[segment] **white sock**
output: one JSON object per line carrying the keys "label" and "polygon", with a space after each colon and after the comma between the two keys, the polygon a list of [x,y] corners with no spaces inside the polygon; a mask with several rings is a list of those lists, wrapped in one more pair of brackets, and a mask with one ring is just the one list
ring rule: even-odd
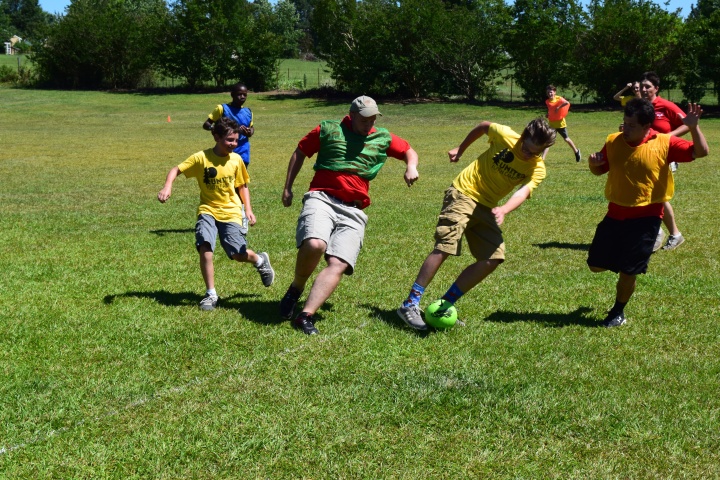
{"label": "white sock", "polygon": [[264,258],[262,256],[258,255],[258,261],[254,264],[255,268],[258,268],[262,266],[264,262]]}
{"label": "white sock", "polygon": [[211,289],[207,289],[206,291],[206,295],[213,296],[217,296],[216,290],[213,288]]}

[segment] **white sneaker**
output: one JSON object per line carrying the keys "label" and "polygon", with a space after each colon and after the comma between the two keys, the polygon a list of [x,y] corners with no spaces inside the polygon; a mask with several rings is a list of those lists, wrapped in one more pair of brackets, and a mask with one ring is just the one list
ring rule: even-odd
{"label": "white sneaker", "polygon": [[206,294],[204,298],[200,301],[199,306],[200,310],[209,311],[214,310],[217,305],[218,301],[218,295],[212,295]]}
{"label": "white sneaker", "polygon": [[685,240],[682,234],[678,232],[678,235],[669,235],[667,242],[663,248],[663,249],[668,251],[673,250],[682,244]]}
{"label": "white sneaker", "polygon": [[422,319],[420,310],[417,305],[411,305],[407,307],[401,305],[397,310],[398,316],[410,327],[416,330],[422,331],[427,330],[427,326]]}
{"label": "white sneaker", "polygon": [[655,243],[653,247],[653,252],[655,252],[662,248],[664,244],[666,235],[662,228],[660,228],[657,235]]}

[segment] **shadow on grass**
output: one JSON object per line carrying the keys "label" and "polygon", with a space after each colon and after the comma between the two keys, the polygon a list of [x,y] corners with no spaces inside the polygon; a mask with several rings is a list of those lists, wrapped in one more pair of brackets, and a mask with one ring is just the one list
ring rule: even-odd
{"label": "shadow on grass", "polygon": [[360,306],[368,310],[370,317],[384,322],[390,326],[397,329],[401,329],[421,337],[426,337],[432,330],[424,331],[418,331],[407,327],[397,314],[395,310],[389,310],[383,309],[371,304],[362,304]]}
{"label": "shadow on grass", "polygon": [[159,236],[163,236],[167,234],[173,234],[178,233],[182,234],[187,233],[194,233],[196,229],[192,228],[187,228],[185,229],[168,229],[152,230],[148,233],[151,233]]}
{"label": "shadow on grass", "polygon": [[[235,310],[250,321],[266,325],[274,325],[288,321],[279,315],[279,301],[261,301],[251,300],[259,295],[239,293],[228,297],[220,297],[216,309]],[[193,292],[169,292],[165,290],[157,291],[131,291],[120,294],[106,295],[102,301],[107,305],[112,305],[117,299],[128,298],[150,299],[161,305],[171,307],[186,306],[196,308],[203,296]],[[323,320],[323,313],[333,310],[333,303],[326,302],[314,316],[315,322]],[[298,308],[295,313],[300,313]]]}
{"label": "shadow on grass", "polygon": [[524,322],[534,322],[542,324],[548,327],[558,328],[573,325],[577,325],[589,327],[597,327],[601,324],[595,319],[586,315],[594,310],[588,307],[580,307],[572,312],[563,314],[551,313],[544,313],[499,311],[490,315],[485,319],[486,321],[503,323]]}
{"label": "shadow on grass", "polygon": [[590,244],[580,244],[557,242],[547,242],[545,243],[533,244],[533,246],[542,249],[548,249],[552,248],[559,249],[567,249],[574,250],[589,251]]}

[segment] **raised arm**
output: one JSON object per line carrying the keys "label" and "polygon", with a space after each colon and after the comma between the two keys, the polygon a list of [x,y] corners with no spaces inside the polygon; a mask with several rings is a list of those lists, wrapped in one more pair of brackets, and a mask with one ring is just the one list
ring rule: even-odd
{"label": "raised arm", "polygon": [[709,153],[709,147],[705,137],[704,136],[699,127],[699,120],[703,112],[701,105],[690,103],[688,106],[687,114],[683,119],[683,123],[689,130],[691,134],[694,146],[693,158],[701,158],[707,156]]}
{"label": "raised arm", "polygon": [[624,95],[623,95],[627,89],[632,87],[632,83],[628,83],[623,89],[616,93],[613,97],[613,99],[617,101],[621,101]]}
{"label": "raised arm", "polygon": [[448,154],[450,162],[455,162],[459,161],[462,155],[471,144],[479,138],[488,133],[491,122],[487,121],[483,121],[471,130],[459,146],[449,151]]}
{"label": "raised arm", "polygon": [[285,184],[282,196],[282,202],[285,207],[291,206],[293,197],[292,188],[294,181],[302,166],[306,157],[300,148],[296,148],[290,158],[286,176]]}

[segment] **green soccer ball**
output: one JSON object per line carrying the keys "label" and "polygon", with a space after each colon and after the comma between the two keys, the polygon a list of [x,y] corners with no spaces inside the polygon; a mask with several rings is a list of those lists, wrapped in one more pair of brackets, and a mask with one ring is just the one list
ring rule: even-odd
{"label": "green soccer ball", "polygon": [[457,318],[457,311],[453,304],[447,301],[441,299],[429,304],[425,310],[425,320],[428,325],[441,330],[452,328],[456,324]]}

